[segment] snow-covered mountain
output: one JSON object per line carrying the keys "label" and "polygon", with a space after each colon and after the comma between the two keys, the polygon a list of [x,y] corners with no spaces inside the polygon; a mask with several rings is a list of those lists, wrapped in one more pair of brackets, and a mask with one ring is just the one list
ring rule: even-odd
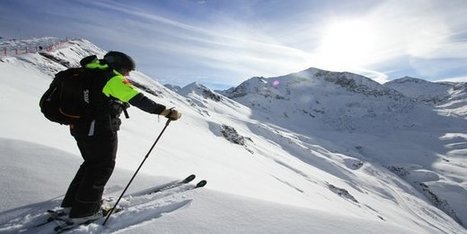
{"label": "snow-covered mountain", "polygon": [[441,102],[449,96],[449,91],[452,86],[446,83],[435,83],[416,78],[408,77],[404,77],[402,78],[390,81],[384,84],[384,86],[397,90],[407,96],[415,99],[419,101],[424,102],[431,104],[435,104]]}
{"label": "snow-covered mountain", "polygon": [[[251,108],[254,116],[259,119],[288,129],[294,132],[327,140],[327,146],[334,149],[344,146],[349,147],[339,151],[349,155],[351,144],[355,146],[357,158],[367,160],[375,160],[408,182],[436,206],[449,214],[461,224],[466,214],[460,208],[467,202],[464,179],[457,178],[449,179],[451,172],[445,173],[444,161],[457,166],[461,175],[466,176],[465,172],[461,172],[465,166],[465,148],[465,123],[464,119],[439,116],[439,112],[450,112],[453,100],[465,104],[467,93],[462,83],[445,83],[439,84],[418,80],[417,84],[429,84],[424,86],[382,85],[366,77],[344,72],[332,72],[311,68],[301,72],[284,76],[271,78],[255,77],[236,87],[223,92],[227,96]],[[440,98],[442,90],[447,94],[442,97],[447,101],[434,107],[424,105],[427,99],[420,99],[425,94]],[[449,191],[453,184],[460,193],[452,198]],[[457,106],[457,113],[464,113],[467,107],[461,104]],[[444,143],[451,140],[460,141],[455,143]],[[299,145],[303,147],[303,140]]]}
{"label": "snow-covered mountain", "polygon": [[[231,233],[441,233],[466,233],[467,212],[464,208],[467,203],[466,183],[467,125],[466,119],[441,114],[442,106],[427,105],[400,89],[377,83],[365,77],[349,73],[337,73],[311,68],[304,71],[280,77],[255,77],[229,90],[217,92],[195,82],[185,87],[164,86],[136,70],[129,78],[155,101],[182,110],[183,118],[172,123],[131,187],[132,191],[166,181],[168,177],[179,178],[191,173],[208,180],[207,188],[183,194],[175,194],[136,208],[133,218],[116,215],[114,221],[121,220],[124,225],[111,224],[104,229],[98,225],[83,227],[75,232],[101,231],[106,232]],[[55,72],[77,64],[82,57],[93,53],[101,57],[105,52],[86,40],[73,40],[52,51],[0,58],[0,106],[2,113],[0,144],[1,169],[0,176],[0,232],[14,232],[20,230],[27,217],[57,205],[80,161],[79,153],[66,127],[49,122],[41,114],[36,103],[47,88]],[[124,120],[121,130],[117,169],[107,187],[107,196],[118,194],[163,126],[164,120],[130,107],[130,120]],[[457,90],[460,97],[465,91]]]}
{"label": "snow-covered mountain", "polygon": [[464,118],[467,118],[467,83],[463,82],[431,82],[415,78],[405,77],[385,83],[384,86],[397,90],[406,96],[414,99],[419,102],[422,102],[428,105],[434,106],[437,111],[442,114],[448,116],[455,116]]}
{"label": "snow-covered mountain", "polygon": [[270,78],[256,77],[246,81],[237,87],[223,92],[227,96],[254,109],[256,114],[264,119],[268,119],[275,123],[289,127],[291,122],[298,125],[292,130],[310,133],[316,129],[327,129],[351,131],[356,130],[374,132],[375,128],[384,131],[389,127],[367,119],[374,119],[389,121],[392,128],[400,128],[407,123],[403,119],[410,110],[416,107],[415,103],[397,91],[387,88],[368,78],[350,73],[337,73],[311,68],[301,72],[284,76]]}

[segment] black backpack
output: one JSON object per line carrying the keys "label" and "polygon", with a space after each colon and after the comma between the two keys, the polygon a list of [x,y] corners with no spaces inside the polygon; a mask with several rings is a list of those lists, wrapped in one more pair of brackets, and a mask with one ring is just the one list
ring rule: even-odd
{"label": "black backpack", "polygon": [[67,125],[78,123],[90,116],[90,110],[92,110],[92,102],[90,104],[92,88],[92,76],[88,75],[85,68],[80,67],[82,68],[71,68],[57,73],[49,88],[41,97],[39,105],[44,116],[51,121]]}

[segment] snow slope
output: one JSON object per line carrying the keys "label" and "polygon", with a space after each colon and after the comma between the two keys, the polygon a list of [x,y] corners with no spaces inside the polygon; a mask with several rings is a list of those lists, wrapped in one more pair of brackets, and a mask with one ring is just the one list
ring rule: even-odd
{"label": "snow slope", "polygon": [[[194,233],[346,233],[351,231],[361,233],[466,233],[465,229],[458,223],[467,221],[463,206],[466,202],[465,120],[440,116],[396,91],[378,85],[368,79],[352,74],[336,74],[316,69],[277,78],[254,78],[236,88],[238,95],[231,96],[232,90],[221,94],[195,83],[174,92],[139,72],[133,72],[129,77],[153,99],[168,106],[174,106],[183,112],[183,118],[170,125],[130,189],[134,191],[193,173],[209,181],[206,188],[151,201],[128,214],[134,214],[105,228],[95,225],[83,227],[75,232]],[[1,170],[0,179],[0,232],[12,232],[22,229],[18,222],[28,213],[36,213],[57,205],[81,160],[77,149],[66,127],[49,122],[40,115],[38,100],[49,84],[55,72],[77,64],[80,58],[91,53],[102,56],[105,52],[86,40],[77,40],[62,48],[48,54],[54,57],[34,54],[0,58],[0,108],[2,112],[0,143]],[[108,197],[118,194],[131,176],[164,124],[165,120],[145,113],[135,108],[129,108],[131,119],[123,120],[116,170],[107,187]],[[448,206],[437,205],[431,194]]]}
{"label": "snow slope", "polygon": [[[313,141],[352,156],[356,155],[358,160],[374,160],[401,177],[408,182],[436,206],[449,214],[460,223],[465,223],[466,212],[462,207],[467,201],[465,190],[465,140],[464,135],[466,123],[463,119],[440,116],[429,106],[421,104],[408,94],[425,93],[433,95],[434,85],[413,87],[410,93],[409,87],[401,86],[396,90],[381,85],[365,77],[354,74],[333,72],[311,68],[301,72],[280,77],[265,78],[257,77],[246,81],[237,87],[222,93],[241,103],[251,107],[255,117],[304,135],[314,137]],[[302,148],[312,149],[303,139],[297,139],[295,143]],[[440,113],[441,106],[434,109]],[[458,92],[458,96],[466,94]],[[454,177],[452,171],[457,171]]]}

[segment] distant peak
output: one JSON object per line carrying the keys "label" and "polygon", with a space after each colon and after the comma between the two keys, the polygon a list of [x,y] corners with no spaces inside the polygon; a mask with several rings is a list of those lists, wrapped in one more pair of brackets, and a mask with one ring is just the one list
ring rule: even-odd
{"label": "distant peak", "polygon": [[180,91],[176,91],[183,96],[193,95],[193,94],[202,96],[203,98],[207,99],[211,99],[218,102],[222,100],[222,97],[218,94],[207,87],[197,82],[193,82],[178,90]]}
{"label": "distant peak", "polygon": [[310,67],[308,68],[303,71],[312,72],[316,72],[323,71],[323,70],[318,68],[312,67]]}
{"label": "distant peak", "polygon": [[176,85],[169,84],[165,84],[164,86],[169,89],[173,91],[178,92],[181,90],[181,87]]}
{"label": "distant peak", "polygon": [[418,78],[416,78],[408,76],[404,76],[404,77],[397,79],[395,79],[386,83],[386,84],[397,83],[401,84],[402,83],[429,83],[431,82]]}
{"label": "distant peak", "polygon": [[182,90],[194,90],[199,89],[208,90],[210,89],[205,86],[197,82],[193,82],[183,87]]}

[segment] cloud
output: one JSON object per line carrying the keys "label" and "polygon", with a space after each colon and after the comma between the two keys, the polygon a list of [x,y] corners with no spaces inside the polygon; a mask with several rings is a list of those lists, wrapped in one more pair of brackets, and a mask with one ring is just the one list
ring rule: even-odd
{"label": "cloud", "polygon": [[467,82],[467,76],[463,76],[459,77],[455,77],[445,78],[436,80],[434,81],[441,82]]}
{"label": "cloud", "polygon": [[[126,20],[121,28],[131,28],[131,33],[126,35],[121,33],[119,37],[113,37],[119,40],[123,40],[136,46],[147,48],[150,51],[162,51],[177,54],[186,61],[190,59],[201,61],[207,66],[227,68],[226,70],[261,75],[277,74],[278,71],[289,72],[295,71],[304,67],[308,63],[309,54],[303,51],[265,40],[259,40],[254,35],[250,35],[242,31],[226,30],[221,28],[215,24],[209,27],[204,26],[196,26],[159,16],[153,13],[148,13],[136,8],[132,8],[117,3],[113,4],[104,4],[97,2],[96,5],[136,17],[134,20]],[[267,36],[259,37],[263,39]],[[148,44],[148,40],[153,41]]]}
{"label": "cloud", "polygon": [[[186,79],[189,84],[192,76],[223,80],[227,82],[241,81],[252,76],[279,76],[313,67],[337,71],[349,71],[368,76],[380,82],[388,80],[390,74],[409,71],[414,73],[406,75],[422,75],[428,77],[457,77],[467,73],[467,69],[458,65],[467,60],[467,3],[463,0],[421,0],[405,1],[391,0],[375,2],[371,1],[356,1],[336,5],[328,2],[298,1],[293,6],[287,3],[255,0],[221,4],[195,0],[175,2],[165,4],[141,1],[135,1],[131,4],[112,1],[90,1],[77,0],[70,2],[48,0],[44,3],[24,2],[35,15],[24,17],[10,15],[12,25],[21,24],[24,31],[34,31],[28,25],[34,26],[36,31],[46,33],[54,30],[62,35],[84,36],[105,49],[123,50],[136,57],[143,72],[148,71],[152,77],[163,73],[165,77],[176,76],[177,80]],[[325,49],[326,34],[332,23],[339,22],[363,22],[355,29],[365,28],[344,33],[337,32],[335,38],[351,39],[339,47],[329,43]],[[56,21],[55,27],[50,27],[50,20]],[[25,23],[32,18],[38,18],[35,22]],[[362,41],[354,34],[361,34]]]}
{"label": "cloud", "polygon": [[[455,0],[451,1],[424,0],[404,1],[388,0],[356,17],[330,17],[324,25],[332,25],[333,22],[338,21],[349,24],[349,22],[357,20],[365,23],[366,31],[353,30],[345,34],[341,32],[338,38],[345,39],[347,44],[337,51],[335,44],[330,50],[333,57],[327,57],[318,50],[315,50],[313,54],[316,60],[326,60],[329,64],[321,64],[323,68],[354,71],[360,74],[369,76],[380,82],[388,79],[387,70],[409,71],[414,73],[406,75],[416,75],[426,79],[433,79],[437,76],[446,76],[446,73],[459,72],[458,62],[465,62],[467,55],[467,7],[467,2]],[[360,39],[362,48],[358,49],[359,43],[350,43],[351,40],[363,35],[367,38]],[[345,51],[351,54],[339,54]],[[372,72],[366,73],[362,68]],[[370,47],[365,45],[372,43]],[[465,67],[463,73],[467,72]],[[332,64],[333,60],[337,63]],[[320,35],[325,36],[322,32]]]}
{"label": "cloud", "polygon": [[[423,0],[403,1],[389,0],[378,4],[374,4],[361,14],[347,14],[346,10],[359,11],[357,5],[347,9],[337,9],[334,15],[325,10],[317,11],[311,17],[304,13],[310,7],[309,3],[301,2],[303,10],[297,6],[292,9],[298,12],[289,12],[285,9],[270,9],[270,16],[254,7],[254,3],[231,10],[229,14],[223,15],[221,10],[206,11],[213,16],[193,21],[190,14],[197,16],[198,7],[186,15],[165,12],[161,13],[154,9],[143,9],[136,4],[132,6],[114,1],[92,2],[95,12],[101,11],[102,20],[86,27],[102,40],[106,40],[114,46],[119,44],[138,49],[138,57],[147,60],[154,60],[151,56],[166,56],[172,60],[172,65],[168,61],[162,69],[170,69],[166,66],[183,69],[180,64],[184,64],[188,67],[199,66],[205,70],[197,70],[199,76],[212,76],[217,73],[219,77],[238,76],[239,81],[249,75],[275,76],[298,71],[311,66],[330,70],[349,71],[364,75],[383,83],[389,79],[387,74],[381,68],[392,70],[413,70],[418,74],[430,77],[441,74],[444,69],[452,69],[452,61],[444,58],[461,59],[467,58],[467,44],[464,39],[467,32],[467,7],[464,1],[452,0],[448,2],[436,0]],[[329,49],[323,54],[321,46],[331,23],[337,21],[347,22],[355,21],[364,22],[365,30],[357,30],[358,26],[351,32],[337,34],[339,38],[358,40],[344,45],[329,55]],[[198,6],[205,10],[210,7],[208,2],[192,1],[193,6]],[[245,11],[249,17],[233,14],[240,9]],[[327,44],[328,48],[334,48],[338,44]],[[325,7],[315,4],[311,7]],[[354,34],[362,34],[358,39]],[[118,19],[118,28],[114,23]]]}
{"label": "cloud", "polygon": [[463,1],[452,1],[440,3],[440,1],[432,0],[417,0],[404,2],[391,0],[383,4],[366,17],[367,21],[374,22],[379,29],[374,33],[380,34],[383,39],[380,43],[380,50],[390,52],[385,54],[381,59],[383,60],[389,57],[403,54],[414,57],[425,58],[467,57],[467,53],[462,53],[466,48],[466,42],[460,43],[456,41],[455,36],[459,29],[465,33],[467,29],[467,4]]}

